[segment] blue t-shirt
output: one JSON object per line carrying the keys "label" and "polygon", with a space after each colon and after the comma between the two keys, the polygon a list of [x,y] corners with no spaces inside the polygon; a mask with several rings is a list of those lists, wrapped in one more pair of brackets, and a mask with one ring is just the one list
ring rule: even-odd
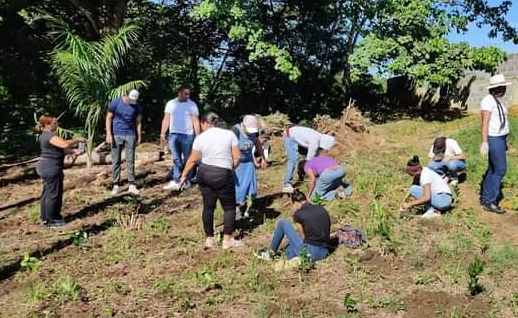
{"label": "blue t-shirt", "polygon": [[254,158],[253,153],[253,149],[258,138],[258,134],[254,133],[247,135],[244,134],[241,124],[237,124],[232,129],[238,138],[239,142],[239,147],[241,151],[241,162],[245,163],[246,162],[253,162]]}
{"label": "blue t-shirt", "polygon": [[113,117],[112,128],[113,135],[136,135],[136,120],[138,116],[142,116],[142,109],[138,105],[134,105],[128,104],[123,102],[122,98],[117,98],[110,103],[108,110],[109,112],[113,113]]}

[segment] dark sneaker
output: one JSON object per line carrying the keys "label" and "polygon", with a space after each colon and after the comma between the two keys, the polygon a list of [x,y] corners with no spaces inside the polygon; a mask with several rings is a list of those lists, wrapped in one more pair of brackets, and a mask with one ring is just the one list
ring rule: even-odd
{"label": "dark sneaker", "polygon": [[47,226],[53,228],[61,227],[66,225],[66,223],[62,220],[50,220],[52,221],[48,221]]}
{"label": "dark sneaker", "polygon": [[507,212],[496,205],[497,204],[492,203],[488,205],[483,205],[484,210],[488,212],[499,214],[503,214]]}

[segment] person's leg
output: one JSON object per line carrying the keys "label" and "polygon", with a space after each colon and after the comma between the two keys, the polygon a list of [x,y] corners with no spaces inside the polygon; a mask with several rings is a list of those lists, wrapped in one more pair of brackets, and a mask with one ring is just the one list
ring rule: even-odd
{"label": "person's leg", "polygon": [[126,164],[128,182],[131,186],[136,184],[135,179],[135,172],[134,167],[135,155],[136,141],[136,137],[131,135],[127,136],[124,136],[125,142]]}
{"label": "person's leg", "polygon": [[431,205],[436,209],[442,211],[448,210],[451,207],[452,203],[452,196],[447,194],[442,193],[440,194],[433,194],[431,200]]}
{"label": "person's leg", "polygon": [[223,182],[221,183],[221,187],[217,190],[217,194],[224,211],[224,233],[227,237],[227,240],[233,234],[234,230],[234,226],[236,214],[236,196],[234,184],[234,176],[232,172],[228,170],[225,177]]}
{"label": "person's leg", "polygon": [[57,200],[56,219],[62,219],[61,213],[63,202],[64,181],[64,174],[62,173],[60,173],[58,187],[58,196]]}
{"label": "person's leg", "polygon": [[47,178],[48,194],[46,201],[47,205],[46,207],[47,215],[47,219],[49,222],[53,220],[60,220],[61,218],[59,208],[61,204],[58,200],[62,197],[62,193],[60,193],[60,186],[62,188],[62,182],[61,175],[57,174]]}
{"label": "person's leg", "polygon": [[446,167],[451,177],[455,178],[458,176],[458,172],[463,171],[466,169],[466,162],[463,160],[450,160],[446,165]]}
{"label": "person's leg", "polygon": [[277,252],[277,251],[285,235],[288,240],[287,259],[292,258],[299,255],[303,245],[303,240],[299,237],[297,232],[290,221],[283,219],[277,225],[271,242],[270,247],[273,252]]}
{"label": "person's leg", "polygon": [[416,199],[419,199],[423,197],[424,195],[424,191],[423,187],[416,185],[412,185],[410,188],[410,195]]}
{"label": "person's leg", "polygon": [[342,180],[346,174],[345,168],[341,167],[333,170],[327,170],[322,173],[319,177],[316,182],[314,192],[313,190],[313,195],[317,193],[324,197],[325,200],[330,201],[335,199],[335,192],[338,187],[344,185]]}
{"label": "person's leg", "polygon": [[202,196],[203,207],[202,214],[202,218],[203,226],[205,233],[206,237],[214,237],[214,211],[216,206],[217,198],[217,194],[206,182],[203,170],[200,170],[199,177],[199,186]]}
{"label": "person's leg", "polygon": [[172,172],[172,180],[176,182],[180,181],[181,174],[183,165],[181,149],[181,144],[179,134],[170,134],[169,144],[170,146],[170,152],[172,159],[173,163]]}
{"label": "person's leg", "polygon": [[246,162],[239,165],[235,171],[235,183],[236,201],[237,205],[241,205],[245,204],[248,196],[255,197],[257,192],[256,181],[256,176],[255,167],[253,162]]}
{"label": "person's leg", "polygon": [[293,177],[297,164],[299,154],[298,150],[298,146],[297,142],[293,139],[287,136],[283,136],[283,143],[286,153],[288,159],[286,171],[283,186],[287,186],[292,184]]}
{"label": "person's leg", "polygon": [[327,248],[321,246],[307,245],[309,254],[310,254],[310,258],[312,262],[315,262],[319,260],[325,259],[329,254],[329,252]]}
{"label": "person's leg", "polygon": [[120,181],[121,169],[121,156],[123,144],[123,142],[119,136],[114,136],[113,138],[111,151],[112,161],[113,185],[119,185]]}
{"label": "person's leg", "polygon": [[498,204],[498,199],[500,194],[503,177],[505,176],[507,170],[506,153],[506,135],[501,137],[489,137],[489,168],[484,180],[483,189],[483,204],[489,205],[490,204]]}
{"label": "person's leg", "polygon": [[[181,139],[181,150],[184,158],[183,163],[181,170],[183,171],[184,166],[190,156],[192,151],[192,147],[194,140],[194,135],[182,135]],[[193,178],[194,174],[194,170],[195,169],[191,170],[187,176],[187,180],[189,180],[189,181]]]}
{"label": "person's leg", "polygon": [[41,198],[40,202],[41,210],[41,219],[44,224],[48,221],[48,217],[49,213],[47,211],[47,202],[46,202],[49,195],[48,184],[47,186],[48,181],[47,178],[42,177],[42,182],[43,186]]}
{"label": "person's leg", "polygon": [[444,166],[445,166],[443,162],[441,161],[431,161],[427,167],[434,171],[440,175],[443,175],[444,173]]}

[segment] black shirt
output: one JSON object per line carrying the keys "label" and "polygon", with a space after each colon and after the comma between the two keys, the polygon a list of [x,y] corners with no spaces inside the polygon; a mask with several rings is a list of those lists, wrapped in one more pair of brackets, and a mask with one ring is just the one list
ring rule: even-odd
{"label": "black shirt", "polygon": [[41,150],[41,154],[42,162],[45,162],[41,166],[43,170],[47,170],[44,168],[49,168],[51,170],[57,169],[62,169],[64,164],[64,160],[65,154],[63,149],[54,146],[49,142],[55,135],[55,134],[47,131],[43,131],[40,138]]}
{"label": "black shirt", "polygon": [[330,240],[330,218],[328,213],[322,206],[306,203],[301,206],[301,208],[295,212],[293,217],[294,221],[301,224],[305,234],[304,243],[317,246],[327,246]]}

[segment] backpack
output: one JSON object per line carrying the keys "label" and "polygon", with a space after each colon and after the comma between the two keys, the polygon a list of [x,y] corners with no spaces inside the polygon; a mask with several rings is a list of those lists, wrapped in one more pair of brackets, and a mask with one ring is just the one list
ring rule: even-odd
{"label": "backpack", "polygon": [[352,226],[348,225],[338,230],[338,240],[340,245],[344,245],[350,248],[357,248],[363,245],[368,243],[367,238],[363,231]]}

